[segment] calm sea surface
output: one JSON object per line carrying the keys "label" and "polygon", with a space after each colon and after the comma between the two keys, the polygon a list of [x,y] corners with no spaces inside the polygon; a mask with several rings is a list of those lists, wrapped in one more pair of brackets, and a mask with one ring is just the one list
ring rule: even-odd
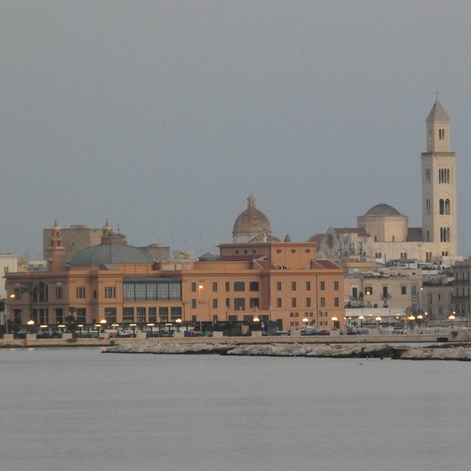
{"label": "calm sea surface", "polygon": [[471,362],[419,362],[378,360],[196,356],[169,356],[122,354],[101,354],[99,349],[70,349],[0,350],[0,469],[8,471],[43,470],[77,471],[214,470],[303,470],[382,471],[395,470],[466,470],[471,468]]}

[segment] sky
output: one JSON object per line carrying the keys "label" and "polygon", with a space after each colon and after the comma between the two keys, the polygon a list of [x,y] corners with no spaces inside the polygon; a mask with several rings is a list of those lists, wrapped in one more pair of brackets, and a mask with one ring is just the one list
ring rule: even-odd
{"label": "sky", "polygon": [[460,256],[471,255],[471,224],[469,206],[471,199],[471,109],[469,102],[471,83],[471,9],[468,0],[364,0],[355,3],[350,0],[178,0],[100,1],[94,0],[34,1],[0,0],[0,136],[2,223],[0,227],[0,252],[42,258],[42,229],[52,227],[55,220],[64,228],[77,223],[100,229],[107,220],[127,238],[129,244],[139,246],[157,243],[179,250],[216,253],[218,244],[232,242],[232,226],[253,192],[257,199],[257,207],[269,217],[274,235],[281,239],[288,233],[293,241],[302,241],[331,227],[356,227],[356,218],[378,203],[387,203],[409,217],[409,226],[421,226],[420,154],[426,150],[425,120],[437,96],[451,119],[451,145],[458,158],[458,243]]}

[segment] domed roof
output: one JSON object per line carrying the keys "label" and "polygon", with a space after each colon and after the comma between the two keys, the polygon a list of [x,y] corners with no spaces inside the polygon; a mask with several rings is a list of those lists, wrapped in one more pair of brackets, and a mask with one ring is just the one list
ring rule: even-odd
{"label": "domed roof", "polygon": [[70,261],[70,265],[108,264],[148,263],[154,263],[154,259],[150,254],[139,248],[119,243],[103,243],[103,244],[86,248],[81,250],[74,255]]}
{"label": "domed roof", "polygon": [[393,207],[387,204],[382,203],[375,206],[365,213],[365,216],[401,216],[401,214]]}
{"label": "domed roof", "polygon": [[271,225],[266,215],[256,208],[256,199],[252,194],[248,198],[248,202],[247,209],[240,214],[236,220],[233,229],[233,234],[235,235],[243,233],[246,234],[255,234],[263,232],[270,234],[272,233]]}

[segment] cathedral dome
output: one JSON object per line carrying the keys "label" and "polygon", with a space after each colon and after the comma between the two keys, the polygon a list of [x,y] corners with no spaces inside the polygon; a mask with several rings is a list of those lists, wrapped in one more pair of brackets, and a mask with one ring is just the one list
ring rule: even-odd
{"label": "cathedral dome", "polygon": [[380,217],[389,216],[401,216],[401,214],[393,207],[387,204],[382,203],[377,205],[373,207],[365,213],[365,216],[382,216]]}
{"label": "cathedral dome", "polygon": [[247,198],[248,202],[247,209],[240,214],[236,220],[233,229],[233,234],[234,238],[243,237],[253,238],[261,234],[271,235],[272,231],[270,222],[265,214],[256,208],[256,199],[252,194]]}
{"label": "cathedral dome", "polygon": [[111,264],[123,264],[154,263],[154,258],[147,252],[139,248],[127,245],[124,235],[120,234],[118,229],[117,233],[111,232],[112,228],[107,223],[103,231],[102,244],[85,248],[76,253],[70,261],[70,265],[81,265],[100,264],[104,265]]}
{"label": "cathedral dome", "polygon": [[108,264],[150,263],[154,263],[153,257],[142,249],[135,247],[122,244],[106,243],[99,245],[86,248],[81,250],[74,255],[70,261],[70,265]]}

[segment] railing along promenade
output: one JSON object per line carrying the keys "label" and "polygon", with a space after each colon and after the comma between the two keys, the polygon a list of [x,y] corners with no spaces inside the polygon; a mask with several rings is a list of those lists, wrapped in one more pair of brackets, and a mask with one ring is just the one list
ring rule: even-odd
{"label": "railing along promenade", "polygon": [[0,341],[0,347],[7,348],[66,347],[83,347],[87,346],[104,347],[116,344],[137,343],[145,344],[166,343],[185,343],[189,344],[208,343],[268,344],[273,343],[317,343],[321,344],[332,343],[395,343],[404,344],[420,342],[427,343],[454,341],[455,342],[471,342],[469,330],[465,328],[439,327],[435,328],[409,329],[403,333],[393,333],[389,330],[384,329],[370,329],[369,334],[353,335],[341,335],[339,330],[332,330],[329,335],[301,335],[301,331],[292,331],[290,335],[263,336],[260,331],[252,332],[252,336],[223,336],[222,332],[214,332],[213,336],[185,337],[183,332],[175,332],[174,337],[157,337],[147,338],[146,332],[137,332],[133,338],[110,338],[106,333],[94,338],[75,338],[69,333],[62,334],[62,338],[37,338],[36,334],[27,334],[25,338],[15,339],[13,334],[4,334]]}

